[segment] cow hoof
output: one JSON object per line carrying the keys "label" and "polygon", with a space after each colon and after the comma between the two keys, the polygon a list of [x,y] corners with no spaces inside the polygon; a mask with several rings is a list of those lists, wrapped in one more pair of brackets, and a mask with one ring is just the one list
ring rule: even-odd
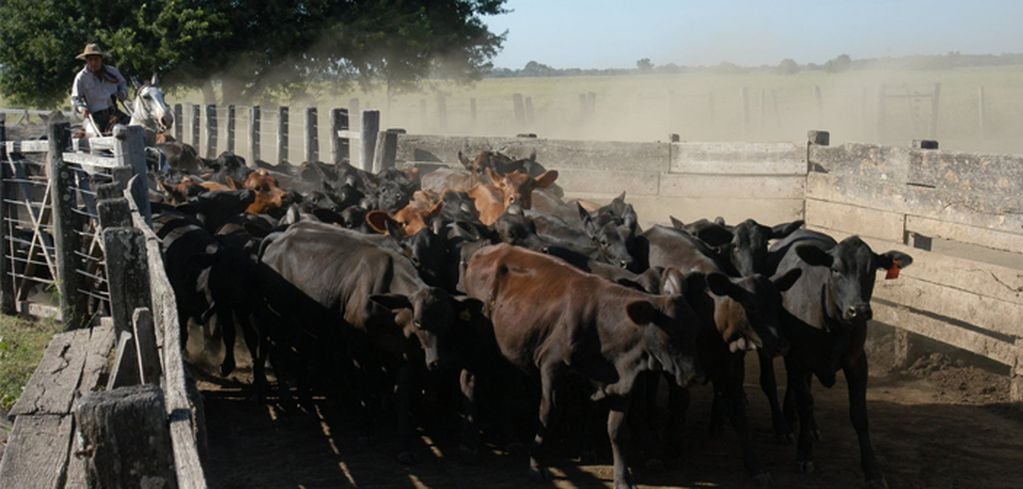
{"label": "cow hoof", "polygon": [[412,465],[418,463],[418,458],[413,452],[409,451],[401,451],[397,456],[398,462],[404,465]]}
{"label": "cow hoof", "polygon": [[236,367],[235,362],[232,360],[229,361],[225,360],[220,367],[220,374],[222,377],[226,377],[234,371]]}
{"label": "cow hoof", "polygon": [[774,482],[772,477],[769,472],[765,472],[755,475],[752,477],[755,487],[762,489],[768,489],[774,487]]}
{"label": "cow hoof", "polygon": [[867,489],[889,489],[889,486],[883,477],[875,480],[867,481],[866,486]]}
{"label": "cow hoof", "polygon": [[800,472],[804,474],[811,474],[815,472],[815,465],[813,461],[800,461],[799,464],[800,468]]}
{"label": "cow hoof", "polygon": [[530,466],[530,476],[534,481],[539,482],[547,482],[552,480],[552,475],[546,467],[536,466]]}
{"label": "cow hoof", "polygon": [[647,470],[657,472],[665,470],[665,464],[661,459],[657,458],[651,458],[645,462],[645,467]]}

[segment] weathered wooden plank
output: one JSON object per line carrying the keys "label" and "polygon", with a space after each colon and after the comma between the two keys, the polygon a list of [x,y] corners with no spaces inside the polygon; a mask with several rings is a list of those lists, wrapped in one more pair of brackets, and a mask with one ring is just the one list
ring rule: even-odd
{"label": "weathered wooden plank", "polygon": [[650,196],[658,196],[658,182],[661,175],[657,173],[646,172],[606,171],[597,172],[584,170],[570,169],[558,169],[558,177],[555,183],[562,187],[566,192],[602,194],[619,194],[624,191],[628,197],[645,195]]}
{"label": "weathered wooden plank", "polygon": [[779,174],[796,175],[805,175],[807,171],[805,147],[792,143],[704,143],[682,142],[670,144],[670,171],[677,173],[775,175]]}
{"label": "weathered wooden plank", "polygon": [[748,176],[736,174],[728,175],[688,174],[667,173],[660,176],[659,195],[700,198],[730,198],[799,199],[804,198],[805,176]]}
{"label": "weathered wooden plank", "polygon": [[881,303],[875,301],[872,305],[874,320],[882,322],[974,353],[1006,365],[1015,365],[1017,352],[1013,343],[1006,342],[924,315],[912,311],[907,308]]}
{"label": "weathered wooden plank", "polygon": [[56,271],[57,289],[60,294],[60,302],[65,328],[70,329],[81,327],[86,321],[86,297],[77,292],[82,286],[83,279],[78,272],[82,267],[82,258],[74,253],[81,249],[82,237],[77,232],[81,230],[83,219],[74,212],[75,192],[72,188],[73,173],[63,158],[63,152],[70,144],[70,127],[67,122],[51,123],[48,129],[48,141],[50,148],[47,167],[49,182],[51,187],[50,200],[52,213],[53,239],[56,252]]}
{"label": "weathered wooden plank", "polygon": [[62,489],[66,473],[73,428],[73,417],[69,414],[62,415],[23,415],[17,416],[0,464],[0,487],[15,489]]}
{"label": "weathered wooden plank", "polygon": [[909,276],[903,276],[898,279],[878,281],[874,291],[874,297],[971,324],[985,330],[1011,336],[1023,336],[1023,305],[1015,304],[983,296],[970,292],[925,281]]}
{"label": "weathered wooden plank", "polygon": [[118,160],[111,156],[96,155],[87,153],[65,152],[63,156],[65,162],[85,166],[101,168],[116,168],[122,166]]}
{"label": "weathered wooden plank", "polygon": [[61,415],[69,413],[73,401],[87,355],[90,333],[89,329],[81,329],[55,335],[47,347],[39,364],[33,373],[21,396],[10,412],[9,416],[18,416],[28,414],[50,414]]}
{"label": "weathered wooden plank", "polygon": [[46,153],[49,149],[48,142],[45,140],[26,140],[22,141],[6,141],[7,153]]}
{"label": "weathered wooden plank", "polygon": [[[1023,271],[956,257],[951,257],[914,248],[893,242],[864,237],[864,241],[868,243],[875,252],[880,253],[890,250],[900,251],[911,255],[914,259],[913,265],[901,271],[902,275],[1018,305],[1023,305]],[[852,233],[808,224],[808,228],[826,233],[839,240],[843,239]]]}
{"label": "weathered wooden plank", "polygon": [[114,346],[114,333],[112,325],[100,325],[92,328],[83,369],[77,391],[76,398],[96,390],[103,390],[101,384],[108,373],[108,367],[110,354]]}
{"label": "weathered wooden plank", "polygon": [[149,307],[135,308],[132,319],[138,362],[138,368],[142,375],[142,383],[159,385],[162,368],[160,364],[152,316]]}
{"label": "weathered wooden plank", "polygon": [[966,190],[958,191],[907,185],[897,180],[876,176],[855,176],[812,172],[807,177],[806,196],[810,198],[926,217],[946,222],[951,222],[1016,234],[1023,233],[1023,201],[1020,195],[997,193],[984,193]]}
{"label": "weathered wooden plank", "polygon": [[[938,237],[950,240],[1018,253],[1023,253],[1023,231],[1019,233],[1009,233],[965,224],[948,222],[926,217],[906,215],[906,227],[907,231],[918,233],[928,237]],[[1023,264],[1023,254],[1019,257]]]}
{"label": "weathered wooden plank", "polygon": [[809,224],[874,238],[895,242],[901,242],[904,235],[904,216],[901,214],[856,206],[807,198],[805,204],[806,222]]}
{"label": "weathered wooden plank", "polygon": [[107,390],[113,390],[120,387],[131,386],[136,385],[140,383],[141,374],[137,358],[137,348],[135,345],[134,335],[127,331],[119,331],[115,328],[117,338],[114,357],[107,386]]}

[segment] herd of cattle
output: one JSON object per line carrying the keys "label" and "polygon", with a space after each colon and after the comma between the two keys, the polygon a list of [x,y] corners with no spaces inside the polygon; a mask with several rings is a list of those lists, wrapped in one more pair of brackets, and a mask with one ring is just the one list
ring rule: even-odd
{"label": "herd of cattle", "polygon": [[[913,259],[894,250],[878,255],[856,236],[840,241],[802,227],[802,220],[769,227],[750,220],[731,225],[720,219],[641,228],[635,211],[622,195],[606,205],[564,198],[554,170],[546,170],[531,157],[518,160],[487,150],[471,160],[459,155],[463,168],[387,170],[375,175],[346,164],[258,165],[253,169],[231,153],[209,161],[186,153],[171,154],[171,170],[151,175],[154,225],[163,244],[168,275],[174,287],[185,333],[189,322],[217,325],[225,344],[221,374],[233,372],[236,328],[253,357],[253,389],[262,398],[266,391],[265,363],[271,362],[282,402],[291,403],[292,391],[305,403],[313,391],[337,397],[339,406],[351,405],[369,434],[383,405],[394,406],[404,462],[413,461],[414,411],[421,410],[431,388],[456,392],[462,425],[460,449],[468,458],[478,453],[482,437],[513,445],[517,440],[507,397],[519,385],[538,400],[528,452],[530,472],[547,478],[541,450],[559,419],[581,418],[584,411],[606,412],[616,487],[631,487],[622,438],[625,424],[642,435],[628,448],[634,462],[677,458],[690,388],[710,383],[714,396],[712,427],[720,428],[726,418],[739,436],[743,464],[759,487],[773,484],[751,441],[743,386],[745,354],[752,351],[760,358],[760,381],[771,406],[774,432],[781,442],[796,443],[799,467],[813,472],[812,444],[820,436],[813,414],[812,377],[831,388],[840,369],[848,383],[851,420],[858,437],[867,487],[887,487],[869,438],[865,396],[868,372],[864,343],[876,270],[885,269],[891,279]],[[788,384],[782,401],[778,396],[772,359],[783,355]],[[555,417],[557,405],[579,412]]]}

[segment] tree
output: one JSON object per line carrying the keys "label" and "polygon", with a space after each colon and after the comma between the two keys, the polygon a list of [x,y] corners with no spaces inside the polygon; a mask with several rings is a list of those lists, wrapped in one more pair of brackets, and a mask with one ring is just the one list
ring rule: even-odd
{"label": "tree", "polygon": [[146,77],[153,72],[161,73],[166,84],[208,90],[216,80],[226,95],[238,101],[271,94],[291,95],[303,90],[344,90],[354,83],[369,85],[382,80],[391,91],[409,88],[427,76],[445,76],[460,80],[477,80],[490,66],[490,60],[501,48],[505,35],[489,32],[481,17],[504,13],[504,0],[442,0],[425,3],[378,0],[335,1],[327,0],[244,2],[237,0],[152,0],[142,3],[126,0],[6,0],[0,3],[0,93],[16,103],[48,107],[67,98],[72,77],[82,64],[72,58],[88,42],[99,42],[115,58],[113,63],[126,74]]}
{"label": "tree", "polygon": [[850,56],[845,54],[842,54],[828,61],[824,66],[825,70],[831,73],[835,73],[848,71],[852,64]]}
{"label": "tree", "polygon": [[637,69],[641,72],[648,72],[653,71],[654,65],[649,58],[642,58],[637,61],[636,64]]}
{"label": "tree", "polygon": [[789,75],[795,74],[799,72],[800,66],[793,59],[787,58],[781,61],[776,69],[778,73]]}

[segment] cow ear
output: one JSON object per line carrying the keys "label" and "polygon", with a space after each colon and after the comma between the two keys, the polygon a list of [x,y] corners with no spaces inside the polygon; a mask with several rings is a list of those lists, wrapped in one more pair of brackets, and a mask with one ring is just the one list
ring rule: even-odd
{"label": "cow ear", "polygon": [[464,168],[471,171],[472,169],[472,162],[467,158],[465,156],[462,151],[458,151],[458,159]]}
{"label": "cow ear", "polygon": [[716,272],[706,275],[707,286],[713,294],[720,296],[728,296],[733,290],[735,286],[727,276],[721,273]]}
{"label": "cow ear", "polygon": [[673,216],[669,216],[670,220],[671,223],[673,228],[679,230],[685,230],[685,226],[684,222],[680,220]]}
{"label": "cow ear", "polygon": [[803,226],[804,222],[803,220],[796,220],[796,221],[776,225],[771,228],[770,237],[772,239],[782,239],[786,237]]}
{"label": "cow ear", "polygon": [[365,219],[367,225],[374,231],[381,234],[385,234],[387,230],[386,221],[392,220],[386,212],[378,210],[373,210],[366,214]]}
{"label": "cow ear", "polygon": [[232,190],[238,190],[241,188],[240,187],[236,181],[230,176],[226,176],[226,186]]}
{"label": "cow ear", "polygon": [[408,297],[400,294],[380,294],[370,296],[371,301],[383,307],[392,311],[397,311],[401,309],[411,309],[412,305]]}
{"label": "cow ear", "polygon": [[716,223],[712,224],[708,223],[707,225],[702,227],[695,232],[696,237],[705,243],[713,247],[719,247],[731,242],[734,236],[732,232],[722,225]]}
{"label": "cow ear", "polygon": [[892,250],[875,256],[875,268],[892,269],[895,264],[901,269],[910,266],[913,262],[913,258],[907,254]]}
{"label": "cow ear", "polygon": [[717,225],[725,226],[726,224],[725,220],[722,216],[718,216],[714,219],[714,223],[719,224]]}
{"label": "cow ear", "polygon": [[648,301],[644,300],[632,301],[626,305],[626,312],[631,321],[639,325],[651,324],[658,321],[662,315],[655,305]]}
{"label": "cow ear", "polygon": [[407,237],[403,227],[398,224],[398,222],[392,219],[388,219],[384,222],[385,226],[386,234],[399,241],[401,241]]}
{"label": "cow ear", "polygon": [[833,264],[834,258],[827,252],[815,246],[809,245],[800,245],[802,246],[797,246],[795,251],[799,258],[811,266],[818,266],[829,267]]}
{"label": "cow ear", "polygon": [[491,183],[495,185],[500,187],[504,187],[505,185],[504,179],[500,176],[493,170],[491,166],[485,167],[485,172],[488,177],[491,181]]}
{"label": "cow ear", "polygon": [[588,211],[582,207],[583,206],[576,201],[577,210],[579,214],[581,221],[584,225],[585,229],[591,234],[592,222],[592,218]]}
{"label": "cow ear", "polygon": [[556,179],[557,179],[559,174],[556,170],[548,170],[536,178],[536,184],[533,186],[536,188],[546,188],[553,184]]}
{"label": "cow ear", "polygon": [[702,272],[694,271],[685,275],[683,279],[683,286],[681,293],[688,297],[692,297],[696,294],[703,294],[708,287],[707,275]]}
{"label": "cow ear", "polygon": [[790,289],[802,275],[802,269],[798,268],[794,268],[779,276],[772,277],[771,280],[777,290],[783,292]]}
{"label": "cow ear", "polygon": [[685,278],[680,271],[674,268],[668,268],[662,272],[661,276],[660,293],[666,295],[681,295],[685,290],[684,282]]}

